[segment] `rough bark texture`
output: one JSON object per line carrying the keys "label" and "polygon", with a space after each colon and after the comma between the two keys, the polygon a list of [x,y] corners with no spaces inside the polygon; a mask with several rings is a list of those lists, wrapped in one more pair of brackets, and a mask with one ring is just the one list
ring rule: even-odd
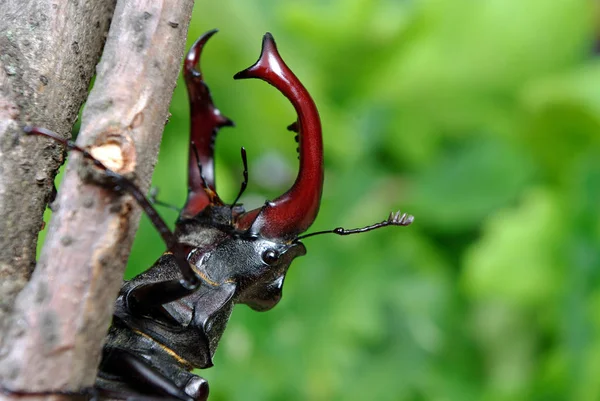
{"label": "rough bark texture", "polygon": [[31,123],[49,128],[66,135],[70,131],[88,91],[88,86],[99,58],[114,7],[114,1],[91,0],[78,2],[41,0],[37,1],[1,0],[0,5],[0,331],[16,295],[28,280],[35,262],[35,252],[38,233],[42,226],[42,213],[46,205],[58,167],[62,162],[62,149],[54,144],[38,141],[22,141],[22,123]]}
{"label": "rough bark texture", "polygon": [[[89,178],[99,175],[76,154],[72,154],[56,202],[57,209],[51,221],[46,244],[32,278],[15,302],[15,312],[0,354],[0,379],[7,387],[29,391],[74,390],[93,385],[102,345],[140,214],[137,206],[130,196],[117,196],[114,190],[92,183]],[[127,173],[135,170],[136,182],[144,189],[148,188],[177,75],[181,64],[193,0],[118,0],[95,84],[84,110],[78,144],[87,146],[117,171]],[[22,146],[52,146],[46,138],[34,137],[21,140]]]}

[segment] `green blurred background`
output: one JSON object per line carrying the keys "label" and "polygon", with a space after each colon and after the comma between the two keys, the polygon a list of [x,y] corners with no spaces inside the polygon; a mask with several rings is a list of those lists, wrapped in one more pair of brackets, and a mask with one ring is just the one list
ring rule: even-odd
{"label": "green blurred background", "polygon": [[[257,60],[262,34],[272,31],[283,57],[311,92],[321,113],[324,130],[326,177],[320,215],[311,230],[361,226],[385,219],[390,211],[400,209],[416,216],[410,228],[390,228],[351,237],[323,236],[305,240],[309,255],[295,261],[287,277],[283,301],[269,313],[255,313],[245,306],[237,306],[215,357],[215,367],[200,373],[211,382],[211,400],[599,400],[600,388],[600,60],[593,56],[594,2],[571,0],[332,0],[326,1],[198,0],[195,7],[188,45],[206,29],[221,29],[205,48],[202,67],[218,108],[238,125],[221,131],[217,141],[217,181],[221,197],[232,202],[241,182],[240,146],[247,148],[251,181],[243,202],[251,209],[289,188],[298,169],[293,135],[284,128],[295,119],[292,107],[275,89],[257,80],[234,82],[232,75]],[[182,206],[185,196],[189,112],[183,81],[179,81],[154,178],[161,200]],[[152,264],[165,247],[144,218],[129,264],[128,278]],[[167,221],[174,221],[177,213],[161,208]]]}

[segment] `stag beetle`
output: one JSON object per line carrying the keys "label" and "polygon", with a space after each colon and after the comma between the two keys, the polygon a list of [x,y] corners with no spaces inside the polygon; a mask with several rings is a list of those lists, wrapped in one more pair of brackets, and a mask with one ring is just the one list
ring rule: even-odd
{"label": "stag beetle", "polygon": [[207,400],[208,384],[204,379],[190,372],[193,368],[208,368],[235,304],[246,304],[258,311],[270,310],[280,301],[286,272],[295,258],[306,254],[306,248],[300,240],[318,234],[330,233],[345,235],[363,232],[386,226],[407,226],[413,221],[413,216],[394,212],[383,222],[357,229],[340,228],[303,235],[317,217],[323,185],[323,149],[320,119],[314,102],[305,88],[280,57],[273,37],[268,32],[263,39],[261,55],[255,64],[235,75],[234,79],[258,78],[273,86],[289,99],[297,114],[297,121],[287,128],[297,133],[299,160],[299,171],[293,186],[284,194],[256,209],[247,211],[237,202],[244,191],[248,181],[246,154],[243,147],[244,177],[238,197],[230,204],[223,202],[217,194],[214,172],[214,141],[220,128],[234,124],[215,107],[199,66],[202,49],[216,29],[201,36],[190,49],[184,62],[184,73],[191,109],[191,131],[188,173],[188,195],[173,232],[169,230],[150,202],[131,180],[110,170],[84,149],[42,128],[26,127],[25,132],[53,138],[72,150],[80,152],[110,179],[113,186],[130,193],[148,215],[167,245],[167,250],[150,269],[123,284],[117,300],[112,324],[109,330],[95,389],[102,398],[158,398],[191,401]]}

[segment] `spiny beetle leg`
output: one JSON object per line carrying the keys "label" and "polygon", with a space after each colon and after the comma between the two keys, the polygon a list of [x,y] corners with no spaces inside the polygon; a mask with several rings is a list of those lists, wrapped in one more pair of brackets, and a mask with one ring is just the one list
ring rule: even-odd
{"label": "spiny beetle leg", "polygon": [[152,315],[152,311],[158,306],[180,299],[190,294],[190,290],[181,285],[181,280],[175,279],[176,280],[162,281],[139,285],[130,291],[127,295],[127,301],[128,307],[132,313],[139,316],[146,315]]}
{"label": "spiny beetle leg", "polygon": [[198,378],[195,380],[188,380],[185,386],[188,391],[193,394],[189,394],[178,386],[170,379],[166,377],[140,357],[124,350],[118,349],[113,349],[109,352],[105,353],[102,364],[103,371],[118,375],[131,386],[146,395],[132,396],[128,396],[127,400],[145,400],[152,399],[156,400],[205,401],[208,397],[208,384],[205,380],[194,375],[190,374],[191,378]]}
{"label": "spiny beetle leg", "polygon": [[[127,401],[180,401],[179,399],[175,398],[163,397],[157,396],[153,396],[135,395],[133,396],[129,394],[125,394],[120,398],[118,394],[114,397]],[[112,396],[111,399],[113,398]]]}
{"label": "spiny beetle leg", "polygon": [[161,236],[167,247],[173,254],[183,277],[179,282],[178,288],[174,288],[175,294],[172,298],[177,299],[193,292],[197,289],[201,282],[199,278],[192,269],[187,260],[187,255],[185,251],[174,235],[141,190],[130,180],[124,176],[109,169],[101,162],[90,154],[87,150],[77,145],[73,142],[64,139],[57,134],[44,128],[27,126],[23,128],[25,134],[44,136],[52,139],[63,144],[68,150],[72,150],[81,153],[83,157],[89,160],[98,168],[104,171],[107,177],[111,179],[114,187],[118,187],[127,192],[132,196],[145,212]]}

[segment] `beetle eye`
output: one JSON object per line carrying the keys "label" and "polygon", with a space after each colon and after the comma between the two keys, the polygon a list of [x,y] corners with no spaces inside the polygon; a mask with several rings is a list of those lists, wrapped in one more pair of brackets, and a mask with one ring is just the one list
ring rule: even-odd
{"label": "beetle eye", "polygon": [[278,252],[272,249],[268,249],[262,253],[262,259],[264,263],[268,265],[272,265],[278,261],[279,257],[280,256]]}

